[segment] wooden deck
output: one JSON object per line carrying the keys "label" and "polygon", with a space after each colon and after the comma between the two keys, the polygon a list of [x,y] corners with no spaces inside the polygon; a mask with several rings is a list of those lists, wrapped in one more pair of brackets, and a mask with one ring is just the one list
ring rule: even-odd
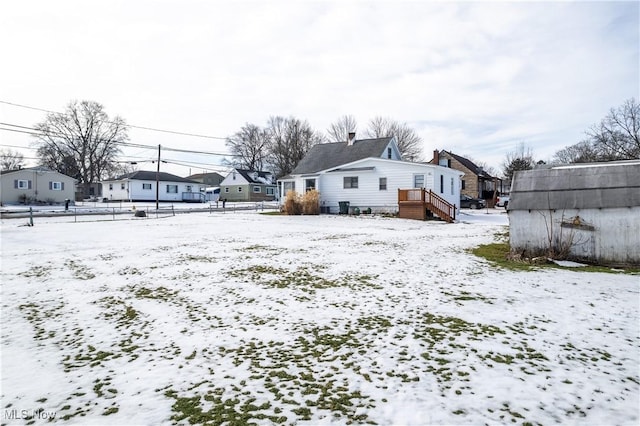
{"label": "wooden deck", "polygon": [[420,187],[415,189],[399,189],[398,192],[399,217],[404,218],[422,220],[426,220],[430,215],[434,215],[450,223],[455,222],[455,205],[452,205],[432,191]]}

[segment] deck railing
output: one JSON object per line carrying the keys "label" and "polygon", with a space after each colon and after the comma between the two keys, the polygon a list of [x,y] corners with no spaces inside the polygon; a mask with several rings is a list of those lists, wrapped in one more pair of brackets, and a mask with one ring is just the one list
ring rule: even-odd
{"label": "deck railing", "polygon": [[431,190],[427,190],[423,188],[416,188],[412,189],[398,189],[398,200],[400,207],[403,202],[409,202],[413,203],[418,202],[422,203],[424,207],[432,212],[442,219],[448,222],[453,222],[455,219],[455,205],[451,204]]}

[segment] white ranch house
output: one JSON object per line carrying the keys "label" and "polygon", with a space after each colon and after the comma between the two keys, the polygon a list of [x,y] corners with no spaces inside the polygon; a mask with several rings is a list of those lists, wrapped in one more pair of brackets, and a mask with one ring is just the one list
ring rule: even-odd
{"label": "white ranch house", "polygon": [[156,189],[157,179],[159,184],[158,201],[173,201],[204,202],[205,196],[204,191],[206,185],[195,181],[164,172],[159,172],[157,176],[155,171],[137,171],[113,179],[109,179],[101,182],[103,198],[115,201],[156,201]]}
{"label": "white ranch house", "polygon": [[370,208],[372,212],[398,213],[398,189],[423,188],[433,191],[450,204],[460,206],[460,182],[461,172],[448,168],[432,164],[407,162],[402,160],[395,139],[391,137],[373,139],[355,140],[351,134],[350,141],[315,145],[292,172],[278,181],[278,188],[282,201],[290,189],[302,193],[314,189],[319,192],[321,213],[340,213],[340,202],[348,202],[350,209],[357,207],[362,211]]}

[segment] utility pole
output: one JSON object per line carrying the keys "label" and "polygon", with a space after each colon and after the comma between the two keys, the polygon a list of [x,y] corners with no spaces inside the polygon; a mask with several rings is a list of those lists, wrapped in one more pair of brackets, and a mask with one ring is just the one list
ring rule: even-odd
{"label": "utility pole", "polygon": [[156,213],[159,209],[159,180],[160,166],[161,150],[161,146],[159,143],[158,148],[158,158],[157,162],[156,183]]}

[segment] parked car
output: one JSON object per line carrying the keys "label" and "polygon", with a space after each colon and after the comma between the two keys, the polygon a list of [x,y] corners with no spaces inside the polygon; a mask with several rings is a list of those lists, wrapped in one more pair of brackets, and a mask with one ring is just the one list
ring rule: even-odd
{"label": "parked car", "polygon": [[485,200],[477,198],[474,198],[464,194],[461,194],[460,199],[460,208],[467,208],[476,209],[483,208],[487,205],[486,204]]}
{"label": "parked car", "polygon": [[497,207],[504,207],[506,210],[508,205],[510,197],[505,195],[506,196],[499,196],[495,205]]}

